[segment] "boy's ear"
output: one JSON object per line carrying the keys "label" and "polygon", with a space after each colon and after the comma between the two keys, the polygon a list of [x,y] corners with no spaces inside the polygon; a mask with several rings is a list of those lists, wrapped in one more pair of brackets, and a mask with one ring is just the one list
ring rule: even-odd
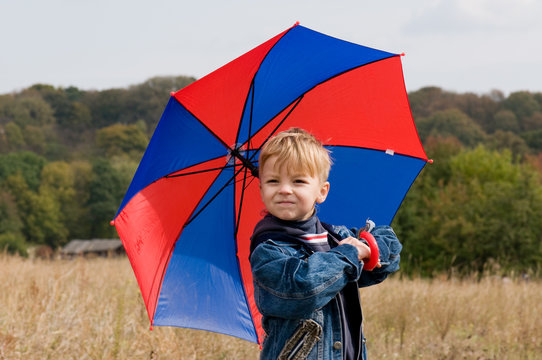
{"label": "boy's ear", "polygon": [[330,183],[326,181],[326,182],[322,184],[319,195],[316,200],[317,203],[323,203],[327,197],[330,187]]}

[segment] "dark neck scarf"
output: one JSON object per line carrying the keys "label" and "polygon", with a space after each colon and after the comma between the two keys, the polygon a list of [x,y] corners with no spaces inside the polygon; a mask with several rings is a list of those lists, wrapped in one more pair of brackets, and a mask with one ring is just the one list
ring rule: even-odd
{"label": "dark neck scarf", "polygon": [[282,220],[268,213],[255,227],[251,240],[251,254],[256,246],[270,238],[279,239],[303,244],[311,250],[315,252],[322,251],[327,251],[331,248],[328,239],[328,232],[321,223],[316,215],[311,216],[309,219],[301,221],[290,221]]}

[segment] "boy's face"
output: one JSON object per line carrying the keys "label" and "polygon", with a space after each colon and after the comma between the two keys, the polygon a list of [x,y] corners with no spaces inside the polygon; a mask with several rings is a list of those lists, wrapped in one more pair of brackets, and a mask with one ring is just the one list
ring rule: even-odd
{"label": "boy's face", "polygon": [[260,172],[260,189],[261,197],[269,213],[283,220],[294,220],[296,221],[305,220],[311,217],[314,211],[314,207],[315,203],[321,203],[326,199],[329,189],[329,182],[323,182],[318,178],[302,172],[296,173],[290,173],[287,165],[282,166],[280,169],[275,168],[275,163],[278,157],[274,156],[267,160]]}

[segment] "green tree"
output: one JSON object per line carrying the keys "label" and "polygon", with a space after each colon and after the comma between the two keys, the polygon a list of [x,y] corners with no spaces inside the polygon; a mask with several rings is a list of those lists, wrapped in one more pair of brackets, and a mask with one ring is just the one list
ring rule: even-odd
{"label": "green tree", "polygon": [[492,123],[487,130],[491,133],[495,132],[496,130],[509,131],[516,133],[520,133],[520,125],[516,115],[512,111],[504,109],[497,112],[494,117]]}
{"label": "green tree", "polygon": [[480,147],[472,151],[461,154],[453,159],[453,165],[458,182],[468,185],[467,189],[469,197],[464,206],[459,206],[456,200],[453,205],[457,208],[462,208],[466,214],[470,209],[471,216],[467,217],[469,225],[473,230],[472,235],[475,242],[471,246],[472,260],[476,261],[475,266],[477,270],[482,270],[489,259],[494,259],[504,266],[521,270],[533,268],[542,257],[539,245],[539,239],[542,232],[542,224],[538,219],[542,218],[542,188],[538,174],[528,167],[513,161],[510,152],[492,152]]}
{"label": "green tree", "polygon": [[5,116],[13,121],[22,128],[28,125],[39,126],[47,125],[55,123],[55,120],[53,111],[49,104],[40,97],[18,97],[8,104],[4,110]]}
{"label": "green tree", "polygon": [[8,143],[9,143],[10,147],[10,148],[15,149],[25,145],[23,134],[19,126],[13,122],[8,122],[5,126],[5,131]]}
{"label": "green tree", "polygon": [[512,152],[514,159],[523,159],[529,152],[529,147],[524,139],[518,135],[512,132],[508,131],[503,131],[499,130],[489,136],[486,145],[489,149],[497,150],[501,150],[508,149]]}
{"label": "green tree", "polygon": [[521,129],[524,131],[535,130],[529,125],[528,119],[536,113],[541,111],[541,106],[535,98],[530,92],[524,91],[518,91],[510,94],[503,102],[503,107],[515,113],[518,119]]}
{"label": "green tree", "polygon": [[139,120],[145,120],[148,129],[153,130],[161,116],[169,98],[171,92],[178,91],[196,80],[192,77],[180,76],[174,77],[168,76],[152,77],[140,85],[131,86],[128,90],[129,96],[127,100],[127,110],[122,118],[122,122],[131,124]]}
{"label": "green tree", "polygon": [[62,161],[47,163],[42,171],[40,188],[39,190],[40,194],[49,194],[58,204],[59,208],[58,219],[68,231],[67,236],[73,233],[73,228],[77,227],[80,219],[76,217],[82,204],[79,203],[76,197],[75,182],[75,176],[70,165]]}
{"label": "green tree", "polygon": [[92,167],[89,162],[81,161],[70,163],[71,164],[61,161],[48,163],[43,169],[42,174],[42,180],[39,191],[41,193],[47,193],[57,202],[60,209],[58,219],[61,221],[68,232],[67,239],[80,238],[84,239],[92,236],[91,234],[89,218],[89,210],[87,206],[90,194],[89,189],[92,176]]}
{"label": "green tree", "polygon": [[12,121],[11,121],[4,125],[5,126],[0,125],[0,143],[2,143],[1,148],[6,152],[10,151],[19,150],[25,145],[24,137],[20,127]]}
{"label": "green tree", "polygon": [[41,181],[41,173],[46,162],[45,158],[28,151],[13,153],[5,154],[0,154],[0,183],[6,180],[9,176],[19,174],[22,176],[25,182],[31,190],[37,191],[38,188]]}
{"label": "green tree", "polygon": [[452,101],[453,95],[444,91],[438,87],[424,87],[417,91],[408,94],[410,104],[414,118],[424,118],[430,116],[433,112],[444,110],[454,106]]}
{"label": "green tree", "polygon": [[88,239],[92,237],[91,228],[91,223],[88,219],[90,218],[90,213],[88,205],[90,194],[90,186],[93,176],[93,169],[91,164],[87,161],[80,160],[70,163],[71,172],[73,173],[73,187],[75,191],[73,209],[67,210],[69,214],[66,225],[69,230],[70,238]]}
{"label": "green tree", "polygon": [[63,127],[81,128],[90,124],[90,112],[87,106],[80,102],[84,98],[85,92],[74,87],[70,87],[65,89],[59,88],[54,88],[53,86],[42,84],[36,84],[24,92],[29,95],[36,94],[45,100],[52,108],[58,124]]}
{"label": "green tree", "polygon": [[6,250],[11,253],[15,253],[26,254],[26,248],[24,238],[22,231],[23,224],[19,216],[17,206],[11,194],[4,190],[0,190],[0,251]]}
{"label": "green tree", "polygon": [[440,255],[441,249],[427,241],[426,236],[432,230],[428,230],[429,225],[434,229],[434,222],[439,222],[434,213],[434,206],[439,203],[439,196],[450,183],[452,176],[451,160],[463,150],[461,143],[454,137],[430,137],[426,140],[425,147],[428,156],[434,160],[434,164],[427,164],[416,180],[406,196],[393,221],[393,226],[404,247],[401,262],[402,271],[409,273],[417,272],[426,275],[431,275],[435,270],[435,259]]}
{"label": "green tree", "polygon": [[123,195],[126,187],[117,171],[111,166],[110,162],[105,159],[97,159],[93,165],[93,176],[89,186],[89,197],[88,204],[91,228],[91,236],[98,238],[109,238],[117,236],[114,228],[110,226],[110,222],[114,217],[122,200]]}
{"label": "green tree", "polygon": [[73,87],[65,88],[55,88],[49,85],[37,84],[25,91],[25,94],[37,96],[41,96],[53,109],[58,127],[56,129],[63,144],[72,147],[74,147],[84,140],[85,131],[92,127],[92,119],[90,110],[87,105],[81,103],[85,96],[85,92]]}
{"label": "green tree", "polygon": [[430,116],[422,119],[417,122],[417,126],[420,136],[423,140],[430,136],[442,137],[455,136],[463,145],[472,147],[485,140],[486,134],[479,125],[458,109],[449,109],[442,111],[437,111]]}
{"label": "green tree", "polygon": [[459,94],[455,96],[455,107],[460,110],[472,119],[486,132],[491,132],[494,119],[494,115],[497,111],[500,105],[499,102],[495,101],[495,94],[491,95],[479,95],[471,93],[467,93],[463,94]]}
{"label": "green tree", "polygon": [[0,251],[6,251],[9,253],[17,253],[26,257],[27,253],[27,246],[24,239],[23,235],[16,233],[9,232],[5,233],[0,233]]}
{"label": "green tree", "polygon": [[[542,251],[539,240],[542,235],[542,189],[539,174],[528,166],[514,162],[509,151],[490,151],[483,147],[478,147],[473,150],[465,150],[450,158],[449,162],[451,175],[448,182],[439,181],[432,191],[425,186],[423,193],[409,195],[405,201],[405,210],[401,209],[397,219],[399,224],[405,223],[409,226],[399,226],[400,236],[404,237],[406,268],[411,270],[415,268],[422,273],[431,274],[454,269],[461,273],[482,272],[493,262],[501,264],[505,270],[527,271],[536,269],[542,258]],[[417,191],[423,182],[411,190]]]}
{"label": "green tree", "polygon": [[148,143],[148,140],[144,132],[136,125],[129,125],[115,124],[97,131],[96,136],[96,143],[98,148],[102,150],[105,155],[110,156],[126,154],[139,159],[144,151]]}
{"label": "green tree", "polygon": [[53,193],[58,198],[64,201],[74,198],[74,175],[72,172],[69,164],[63,161],[59,161],[57,162],[52,162],[48,163],[43,167],[41,177],[40,191],[44,191]]}
{"label": "green tree", "polygon": [[437,136],[431,136],[426,139],[424,146],[429,157],[434,160],[434,164],[428,164],[425,168],[423,177],[430,187],[434,187],[440,182],[446,184],[450,181],[451,175],[451,169],[450,160],[464,150],[464,148],[460,141],[454,136],[447,137]]}
{"label": "green tree", "polygon": [[24,129],[24,139],[30,150],[36,153],[44,155],[47,144],[46,139],[46,135],[41,127],[31,125],[27,125]]}
{"label": "green tree", "polygon": [[32,193],[30,199],[31,208],[29,209],[26,221],[28,227],[29,241],[35,243],[48,245],[55,249],[67,243],[68,231],[64,223],[64,217],[61,211],[61,207],[59,201],[50,193],[41,191],[37,194]]}
{"label": "green tree", "polygon": [[521,136],[525,141],[531,149],[537,152],[542,152],[542,129],[537,129],[539,130],[534,130],[523,133]]}
{"label": "green tree", "polygon": [[23,232],[28,243],[37,244],[45,244],[55,248],[65,243],[67,236],[67,231],[60,218],[60,207],[58,203],[51,194],[44,192],[34,192],[28,186],[25,180],[19,173],[8,177],[5,182],[5,186],[15,199],[18,211],[24,224],[23,228]]}
{"label": "green tree", "polygon": [[92,120],[90,109],[86,105],[76,101],[70,101],[66,95],[61,104],[56,103],[55,114],[58,125],[64,129],[75,131],[82,131],[87,129],[91,126]]}
{"label": "green tree", "polygon": [[525,119],[524,120],[523,125],[525,130],[529,131],[542,129],[542,112],[538,111],[536,111],[530,116]]}
{"label": "green tree", "polygon": [[139,160],[130,159],[125,156],[115,156],[110,159],[110,163],[117,173],[123,185],[124,189],[127,189],[136,171],[139,164]]}
{"label": "green tree", "polygon": [[84,98],[83,103],[90,109],[92,120],[94,127],[99,128],[105,127],[120,122],[126,109],[125,105],[127,94],[126,90],[120,89],[110,89],[110,90],[87,92]]}
{"label": "green tree", "polygon": [[0,190],[0,233],[12,232],[15,233],[20,233],[22,229],[22,223],[18,213],[16,204],[11,194],[4,190]]}
{"label": "green tree", "polygon": [[150,132],[152,132],[161,116],[169,98],[171,92],[179,90],[195,80],[191,77],[179,76],[177,77],[154,77],[141,84],[129,87],[128,89],[113,89],[97,92],[86,92],[80,101],[90,109],[93,121],[93,125],[99,128],[103,128],[117,123],[128,124],[133,124],[140,120],[144,120]]}

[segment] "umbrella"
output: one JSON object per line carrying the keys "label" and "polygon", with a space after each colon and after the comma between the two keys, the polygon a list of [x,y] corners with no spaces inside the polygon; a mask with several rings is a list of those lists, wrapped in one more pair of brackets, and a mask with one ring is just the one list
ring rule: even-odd
{"label": "umbrella", "polygon": [[296,126],[310,131],[331,150],[334,163],[330,176],[331,190],[327,199],[319,208],[319,216],[324,222],[355,226],[369,218],[377,224],[390,224],[406,193],[427,160],[412,119],[404,83],[400,55],[378,50],[334,38],[296,24],[245,54],[186,87],[172,94],[113,222],[124,245],[139,285],[151,325],[176,326],[219,332],[255,342],[262,341],[261,317],[255,305],[249,259],[249,240],[255,224],[261,219],[264,208],[260,200],[257,176],[257,161],[259,150],[266,140],[278,132]]}

